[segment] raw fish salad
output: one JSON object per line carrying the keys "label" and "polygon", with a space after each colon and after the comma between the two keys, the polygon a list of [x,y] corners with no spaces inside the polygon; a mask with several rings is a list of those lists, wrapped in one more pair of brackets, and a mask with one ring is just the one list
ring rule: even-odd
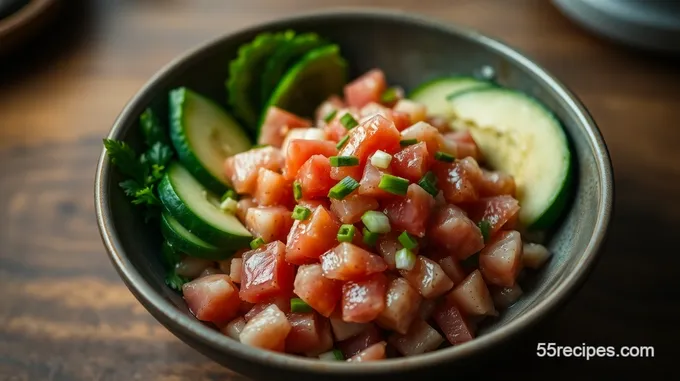
{"label": "raw fish salad", "polygon": [[556,118],[534,98],[485,79],[456,75],[433,78],[407,93],[400,86],[392,85],[379,67],[351,78],[339,46],[313,33],[263,33],[244,46],[230,64],[225,86],[228,101],[210,99],[197,90],[181,87],[169,91],[167,116],[153,106],[139,116],[145,151],[139,153],[125,142],[105,139],[106,152],[122,178],[120,186],[151,226],[159,226],[164,239],[161,251],[169,287],[182,294],[191,313],[219,333],[253,347],[328,361],[366,362],[401,356],[413,356],[474,340],[481,324],[494,320],[522,296],[522,275],[540,269],[552,256],[546,247],[527,238],[545,234],[563,215],[571,183],[571,155],[563,129]]}

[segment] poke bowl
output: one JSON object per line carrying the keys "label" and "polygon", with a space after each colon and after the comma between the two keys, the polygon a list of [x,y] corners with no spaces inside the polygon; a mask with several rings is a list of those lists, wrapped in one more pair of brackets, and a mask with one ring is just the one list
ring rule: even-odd
{"label": "poke bowl", "polygon": [[464,367],[525,331],[567,300],[584,282],[605,239],[613,207],[612,169],[606,147],[595,123],[579,100],[561,83],[523,55],[497,41],[470,30],[398,12],[361,9],[327,11],[273,21],[218,38],[176,59],[156,74],[125,107],[105,140],[95,179],[96,212],[101,235],[112,262],[131,292],[159,322],[182,340],[210,358],[246,376],[264,379],[406,378],[447,367]]}

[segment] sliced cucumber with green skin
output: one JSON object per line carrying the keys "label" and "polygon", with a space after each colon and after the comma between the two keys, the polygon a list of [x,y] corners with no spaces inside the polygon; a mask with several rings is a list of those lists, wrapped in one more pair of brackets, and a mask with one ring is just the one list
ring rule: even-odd
{"label": "sliced cucumber with green skin", "polygon": [[492,168],[514,176],[517,188],[517,197],[520,204],[519,223],[528,229],[545,229],[550,227],[562,213],[571,190],[572,172],[572,159],[569,145],[565,132],[557,118],[544,106],[536,100],[520,92],[503,88],[484,88],[470,90],[458,94],[450,99],[450,104],[455,116],[453,124],[455,129],[469,129],[487,163]]}
{"label": "sliced cucumber with green skin", "polygon": [[158,187],[159,197],[164,207],[174,219],[188,231],[207,243],[216,246],[225,251],[234,251],[248,246],[253,237],[250,233],[234,215],[223,212],[219,207],[219,197],[205,189],[181,164],[174,162],[168,169]]}
{"label": "sliced cucumber with green skin", "polygon": [[447,77],[442,77],[431,80],[414,89],[409,96],[410,99],[425,105],[429,115],[450,118],[452,114],[448,99],[463,91],[475,88],[482,88],[494,86],[491,82],[485,81],[467,76],[451,76]]}
{"label": "sliced cucumber with green skin", "polygon": [[221,194],[228,189],[230,185],[223,172],[225,158],[250,149],[252,144],[240,125],[218,105],[211,100],[184,87],[180,87],[170,92],[170,136],[174,147],[183,166],[202,184],[211,191]]}
{"label": "sliced cucumber with green skin", "polygon": [[286,73],[274,91],[261,118],[266,114],[266,110],[271,106],[275,106],[302,117],[312,117],[316,107],[333,94],[341,94],[344,86],[347,82],[347,62],[341,57],[338,45],[328,45],[313,50],[308,53]]}
{"label": "sliced cucumber with green skin", "polygon": [[163,253],[168,256],[174,253],[181,253],[195,257],[212,260],[218,260],[225,259],[233,255],[234,251],[230,251],[219,248],[204,241],[186,229],[173,217],[165,210],[162,215],[161,228],[162,233],[167,242],[162,249],[172,251]]}

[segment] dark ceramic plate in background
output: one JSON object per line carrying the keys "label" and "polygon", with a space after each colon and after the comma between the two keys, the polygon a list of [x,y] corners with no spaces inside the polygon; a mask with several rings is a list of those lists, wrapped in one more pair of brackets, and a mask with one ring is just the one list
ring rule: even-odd
{"label": "dark ceramic plate in background", "polygon": [[227,35],[198,48],[172,62],[152,78],[147,84],[126,106],[112,128],[109,138],[126,140],[134,146],[141,142],[137,126],[138,115],[151,103],[164,100],[168,91],[177,86],[186,86],[209,95],[222,104],[226,97],[223,84],[227,74],[229,61],[235,57],[239,46],[249,41],[260,32],[287,29],[316,32],[339,44],[354,76],[374,67],[383,68],[389,82],[409,89],[433,77],[450,74],[472,74],[487,64],[496,70],[500,84],[526,92],[544,102],[562,120],[574,150],[576,174],[575,197],[548,245],[555,256],[533,281],[521,300],[503,314],[500,319],[482,329],[479,337],[468,343],[419,356],[359,364],[326,362],[265,351],[242,345],[196,320],[188,311],[181,297],[164,285],[164,272],[159,255],[161,239],[155,228],[144,225],[142,217],[131,205],[117,185],[120,180],[103,152],[96,173],[95,196],[97,217],[103,241],[115,267],[130,290],[152,315],[178,337],[205,355],[238,372],[254,378],[270,380],[318,380],[370,378],[409,379],[416,373],[424,375],[443,366],[464,369],[523,332],[564,302],[585,280],[604,241],[612,213],[613,193],[612,171],[609,156],[600,132],[582,104],[557,80],[523,55],[496,41],[469,30],[423,18],[393,12],[361,9],[332,11],[303,15],[272,22]]}

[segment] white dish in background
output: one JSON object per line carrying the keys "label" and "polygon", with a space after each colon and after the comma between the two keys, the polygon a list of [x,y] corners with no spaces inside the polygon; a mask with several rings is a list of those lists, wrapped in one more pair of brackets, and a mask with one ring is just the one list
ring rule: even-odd
{"label": "white dish in background", "polygon": [[630,46],[670,53],[680,53],[680,1],[676,0],[646,0],[552,0],[556,7],[568,17],[587,29],[607,38],[612,39]]}

